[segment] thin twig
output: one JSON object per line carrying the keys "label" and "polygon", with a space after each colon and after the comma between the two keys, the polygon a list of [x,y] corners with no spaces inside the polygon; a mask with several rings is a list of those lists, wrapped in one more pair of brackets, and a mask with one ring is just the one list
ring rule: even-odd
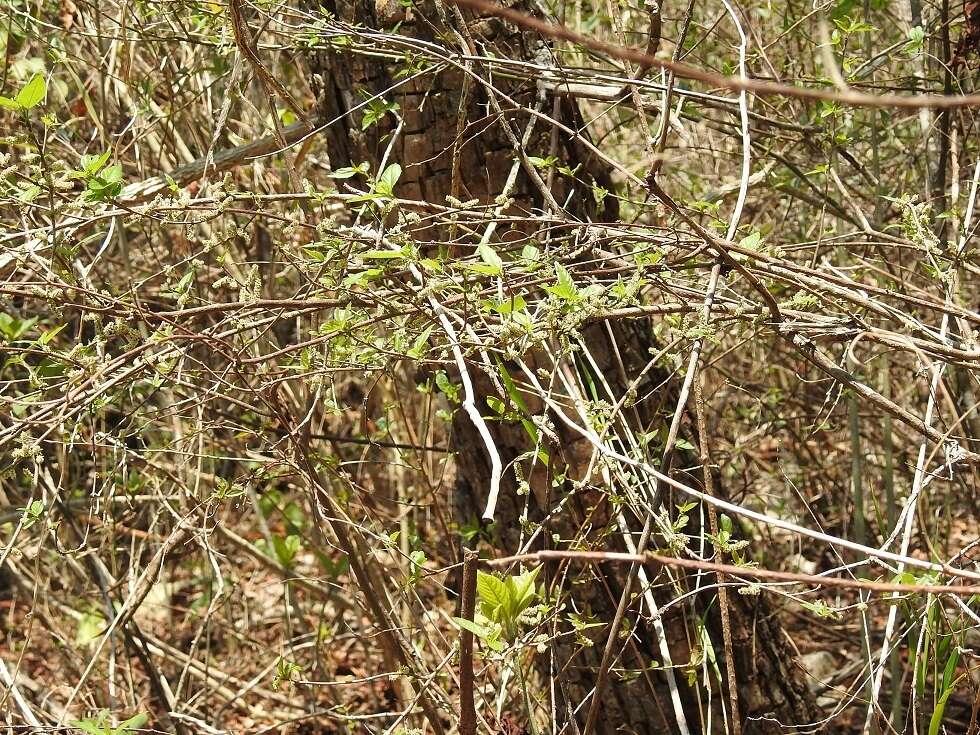
{"label": "thin twig", "polygon": [[[460,712],[459,735],[476,735],[477,722],[474,698],[473,673],[473,633],[465,627],[460,630],[460,667],[459,680]],[[474,618],[476,593],[478,552],[468,549],[464,552],[461,617],[472,622]]]}

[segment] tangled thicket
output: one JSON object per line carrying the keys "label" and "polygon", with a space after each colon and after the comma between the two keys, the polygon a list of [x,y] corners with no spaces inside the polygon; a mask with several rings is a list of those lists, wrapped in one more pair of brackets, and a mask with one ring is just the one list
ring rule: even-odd
{"label": "tangled thicket", "polygon": [[928,2],[586,2],[463,0],[207,1],[6,0],[1,16],[0,265],[0,718],[11,732],[334,733],[567,733],[979,732],[976,467],[980,457],[977,222],[980,147],[976,122],[977,7]]}

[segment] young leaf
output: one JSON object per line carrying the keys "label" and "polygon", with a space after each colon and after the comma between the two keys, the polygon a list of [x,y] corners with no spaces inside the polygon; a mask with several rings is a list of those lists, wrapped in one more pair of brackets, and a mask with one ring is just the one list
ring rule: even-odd
{"label": "young leaf", "polygon": [[78,622],[76,633],[75,644],[82,646],[87,646],[96,642],[100,637],[102,632],[106,626],[105,620],[99,615],[93,612],[85,612]]}
{"label": "young leaf", "polygon": [[75,177],[94,176],[108,161],[111,154],[111,150],[107,150],[99,155],[82,155],[80,162],[81,170],[72,173]]}
{"label": "young leaf", "polygon": [[135,730],[142,727],[148,720],[148,715],[145,713],[140,713],[123,722],[114,730],[114,735],[129,735]]}
{"label": "young leaf", "polygon": [[487,628],[467,619],[459,617],[451,617],[452,621],[460,628],[469,632],[481,639],[487,638],[490,634],[490,630]]}
{"label": "young leaf", "polygon": [[102,711],[96,719],[88,719],[73,721],[70,724],[75,727],[90,735],[106,735],[108,729],[104,724],[108,716],[108,711]]}
{"label": "young leaf", "polygon": [[[510,399],[524,414],[529,415],[530,413],[529,409],[506,367],[499,359],[497,363],[498,370],[507,392]],[[535,430],[535,438],[537,433]]]}
{"label": "young leaf", "polygon": [[422,358],[427,351],[429,338],[434,328],[433,326],[429,326],[419,334],[419,336],[415,339],[411,348],[409,349],[407,354],[411,357],[418,359]]}
{"label": "young leaf", "polygon": [[20,108],[27,110],[37,106],[44,98],[47,89],[46,82],[43,75],[35,74],[17,94],[14,101]]}
{"label": "young leaf", "polygon": [[540,570],[540,566],[534,569],[517,576],[509,578],[513,581],[515,603],[518,613],[521,612],[531,604],[537,596],[535,582]]}
{"label": "young leaf", "polygon": [[402,173],[401,165],[393,163],[387,166],[379,178],[375,186],[375,193],[383,196],[392,197],[394,194],[394,188]]}
{"label": "young leaf", "polygon": [[478,252],[483,262],[501,271],[503,268],[503,261],[494,249],[485,243],[479,245]]}
{"label": "young leaf", "polygon": [[32,184],[24,184],[22,188],[16,194],[17,199],[23,202],[28,203],[32,201],[40,194],[41,190],[39,186]]}
{"label": "young leaf", "polygon": [[481,604],[481,610],[487,619],[494,620],[497,610],[506,605],[508,598],[507,590],[503,581],[493,575],[477,571],[477,589]]}
{"label": "young leaf", "polygon": [[500,399],[493,396],[489,396],[485,399],[488,406],[492,411],[499,416],[502,416],[506,410],[506,406]]}
{"label": "young leaf", "polygon": [[930,720],[928,731],[928,735],[938,735],[942,724],[947,703],[950,696],[954,690],[952,687],[942,692]]}
{"label": "young leaf", "polygon": [[467,270],[478,273],[488,275],[498,275],[502,273],[503,269],[503,262],[494,249],[485,243],[481,243],[477,248],[477,252],[483,262],[479,264],[468,264],[464,266]]}
{"label": "young leaf", "polygon": [[371,250],[364,252],[361,256],[363,259],[378,260],[399,259],[408,257],[411,254],[402,249],[398,250]]}
{"label": "young leaf", "polygon": [[102,172],[101,177],[107,184],[119,184],[122,180],[122,169],[121,165],[117,163],[104,169]]}
{"label": "young leaf", "polygon": [[754,231],[739,242],[740,247],[753,250],[757,249],[762,239],[762,234],[758,231]]}
{"label": "young leaf", "polygon": [[525,299],[519,294],[506,298],[500,301],[489,301],[489,307],[496,313],[504,315],[510,314],[516,311],[522,311],[526,310],[527,306]]}
{"label": "young leaf", "polygon": [[557,285],[553,286],[546,286],[545,290],[563,300],[569,301],[574,300],[578,297],[578,290],[570,274],[560,263],[556,263],[555,268],[557,279]]}
{"label": "young leaf", "polygon": [[300,548],[301,544],[301,540],[299,536],[291,533],[284,538],[277,536],[273,536],[272,539],[275,553],[282,565],[287,567],[291,564]]}
{"label": "young leaf", "polygon": [[534,156],[528,156],[528,161],[536,168],[548,168],[557,164],[557,158],[553,156],[548,156],[547,158],[543,158]]}
{"label": "young leaf", "polygon": [[366,175],[370,169],[370,165],[365,161],[360,164],[356,167],[342,167],[329,174],[330,178],[337,179],[347,179],[359,174],[362,175]]}

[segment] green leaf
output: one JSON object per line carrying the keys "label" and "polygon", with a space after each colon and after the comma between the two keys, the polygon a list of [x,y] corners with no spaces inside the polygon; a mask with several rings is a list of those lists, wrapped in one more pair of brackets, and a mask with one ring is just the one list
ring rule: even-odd
{"label": "green leaf", "polygon": [[147,713],[140,713],[123,722],[114,730],[114,735],[128,735],[137,729],[142,727],[149,719]]}
{"label": "green leaf", "polygon": [[18,93],[14,101],[20,108],[27,110],[37,106],[44,98],[47,89],[46,82],[43,75],[35,74]]}
{"label": "green leaf", "polygon": [[477,247],[477,252],[484,264],[489,267],[493,274],[498,274],[503,272],[503,261],[493,248],[483,242]]}
{"label": "green leaf", "polygon": [[419,336],[415,339],[411,348],[409,349],[407,354],[411,357],[418,359],[422,358],[426,353],[428,349],[428,341],[430,336],[434,329],[434,326],[429,326],[419,334]]}
{"label": "green leaf", "polygon": [[370,169],[369,163],[365,161],[356,167],[343,167],[339,168],[330,174],[330,177],[334,179],[347,179],[359,174],[362,175],[366,175]]}
{"label": "green leaf", "polygon": [[739,242],[739,246],[743,248],[753,250],[757,249],[762,239],[761,233],[757,231],[754,231]]}
{"label": "green leaf", "polygon": [[39,186],[32,184],[26,184],[17,192],[16,196],[19,201],[26,203],[32,202],[41,192],[41,190]]}
{"label": "green leaf", "polygon": [[23,512],[23,527],[26,529],[31,527],[43,517],[45,510],[45,506],[42,500],[34,500],[27,507],[17,509]]}
{"label": "green leaf", "polygon": [[954,646],[952,654],[948,658],[944,669],[942,681],[942,691],[945,693],[953,688],[953,681],[960,656],[958,648]]}
{"label": "green leaf", "polygon": [[111,154],[111,150],[107,150],[100,155],[83,155],[80,161],[81,171],[74,173],[88,176],[93,176],[107,163]]}
{"label": "green leaf", "polygon": [[291,661],[280,659],[277,663],[275,672],[272,682],[272,687],[274,691],[278,691],[283,684],[290,685],[299,677],[303,667]]}
{"label": "green leaf", "polygon": [[101,174],[101,178],[108,184],[115,184],[122,181],[122,169],[121,165],[117,163],[105,169]]}
{"label": "green leaf", "polygon": [[533,156],[528,156],[528,161],[536,168],[548,168],[557,164],[559,160],[554,156],[549,156],[544,158]]}
{"label": "green leaf", "polygon": [[535,582],[540,570],[540,566],[520,575],[511,577],[507,580],[511,587],[513,595],[513,600],[516,614],[520,614],[524,610],[537,599],[537,594]]}
{"label": "green leaf", "polygon": [[545,290],[563,300],[569,301],[576,300],[579,296],[578,290],[569,272],[560,263],[556,263],[555,268],[557,279],[557,286],[546,286]]}
{"label": "green leaf", "polygon": [[477,589],[479,598],[481,602],[481,609],[485,617],[496,622],[498,611],[508,603],[508,591],[503,581],[493,575],[477,571]]}
{"label": "green leaf", "polygon": [[78,623],[75,641],[79,646],[86,646],[95,642],[100,638],[102,630],[106,627],[106,622],[101,616],[93,612],[88,612],[83,614]]}
{"label": "green leaf", "polygon": [[123,173],[121,164],[117,164],[107,167],[100,172],[97,171],[108,159],[108,152],[96,158],[90,157],[83,157],[82,163],[84,170],[80,172],[75,172],[76,177],[87,179],[87,199],[92,200],[109,200],[121,194]]}
{"label": "green leaf", "polygon": [[505,403],[498,398],[493,396],[489,396],[485,399],[488,406],[493,412],[499,416],[502,416],[506,410]]}
{"label": "green leaf", "polygon": [[185,293],[191,285],[197,273],[192,269],[183,276],[173,290],[178,293]]}
{"label": "green leaf", "polygon": [[373,191],[380,195],[390,197],[394,196],[394,188],[402,173],[402,169],[400,165],[396,163],[392,163],[387,166],[377,181]]}
{"label": "green leaf", "polygon": [[501,271],[498,267],[480,263],[475,264],[465,264],[464,267],[465,270],[483,275],[488,275],[492,276],[496,275],[500,275]]}
{"label": "green leaf", "polygon": [[938,701],[935,709],[931,717],[927,735],[938,735],[944,718],[944,714],[947,702],[954,689],[950,688],[943,692]]}
{"label": "green leaf", "polygon": [[451,619],[458,627],[471,633],[481,639],[485,639],[489,637],[491,632],[489,629],[470,620],[463,618],[454,616]]}
{"label": "green leaf", "polygon": [[299,536],[291,534],[284,539],[278,536],[273,536],[272,541],[276,555],[283,566],[289,566],[294,559],[300,548],[301,540]]}
{"label": "green leaf", "polygon": [[408,257],[410,253],[405,252],[404,248],[399,250],[373,250],[367,251],[360,256],[364,259],[379,260],[401,259]]}
{"label": "green leaf", "polygon": [[104,723],[108,717],[108,712],[104,710],[98,714],[97,719],[88,719],[73,721],[70,724],[75,727],[90,735],[107,735],[108,730]]}
{"label": "green leaf", "polygon": [[481,640],[492,650],[496,652],[503,651],[505,647],[504,643],[500,641],[498,629],[480,625],[472,621],[458,617],[451,617],[452,622],[460,628],[472,633]]}
{"label": "green leaf", "polygon": [[519,294],[512,297],[506,298],[500,301],[492,301],[488,302],[491,309],[498,314],[505,315],[513,313],[515,311],[522,311],[526,310],[527,306],[525,299]]}
{"label": "green leaf", "polygon": [[[498,371],[506,389],[510,400],[525,414],[530,415],[528,407],[516,386],[509,372],[499,359],[497,362]],[[535,437],[537,432],[535,430]]]}
{"label": "green leaf", "polygon": [[565,286],[569,286],[574,288],[575,284],[570,274],[564,266],[560,263],[556,263],[555,269],[559,285]]}
{"label": "green leaf", "polygon": [[28,332],[38,320],[38,317],[32,317],[28,319],[17,319],[5,313],[0,312],[0,334],[12,341],[18,339]]}

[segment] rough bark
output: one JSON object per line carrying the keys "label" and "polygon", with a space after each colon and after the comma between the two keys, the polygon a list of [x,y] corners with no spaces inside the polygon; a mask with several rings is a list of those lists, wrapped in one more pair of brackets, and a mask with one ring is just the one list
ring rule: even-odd
{"label": "rough bark", "polygon": [[[489,203],[499,194],[516,155],[479,82],[471,78],[464,89],[464,72],[452,67],[402,84],[385,96],[398,104],[405,126],[395,141],[389,161],[400,163],[404,171],[396,192],[399,197],[444,204],[447,195]],[[732,595],[734,648],[746,733],[779,732],[773,721],[799,725],[813,720],[815,709],[766,599]],[[325,132],[331,165],[336,168],[368,161],[376,171],[394,126],[391,118],[362,132],[360,110],[346,115],[368,95],[384,92],[395,82],[391,63],[350,50],[312,52],[310,58],[312,85],[319,98],[321,121],[336,120]],[[439,41],[441,36],[464,44],[466,32],[500,56],[527,60],[547,49],[538,38],[497,21],[467,17],[465,33],[452,6],[420,1],[407,10],[396,0],[343,0],[324,4],[324,9],[340,20],[367,29],[388,29],[399,23],[398,33],[426,41]],[[600,489],[573,490],[570,483],[554,488],[547,482],[528,498],[518,496],[514,474],[508,471],[497,512],[496,542],[504,551],[513,551],[520,533],[520,516],[526,512],[535,521],[566,494],[573,493],[561,514],[550,519],[550,528],[560,534],[572,532],[588,520],[600,535],[610,510]],[[627,683],[613,678],[606,689],[598,734],[676,732],[662,673],[648,671]],[[623,390],[648,360],[654,337],[648,323],[639,322],[589,326],[584,336],[613,390]],[[461,524],[481,514],[490,468],[484,448],[467,416],[460,410],[453,424],[453,449],[457,452],[459,481],[456,491],[456,512]],[[560,718],[586,698],[593,685],[607,629],[592,633],[596,646],[560,645],[556,653]],[[623,570],[585,567],[570,572],[570,605],[579,612],[609,622],[623,588]],[[668,422],[678,391],[663,373],[652,372],[646,386],[666,385],[637,410],[642,430]],[[558,157],[570,166],[582,163],[582,173],[601,185],[609,184],[609,172],[590,158],[581,143],[558,135]],[[620,660],[622,667],[640,669],[660,658],[651,627],[643,624]],[[495,424],[495,440],[506,464],[529,448],[521,425]],[[664,619],[676,663],[686,663],[690,654],[679,606]],[[596,211],[588,189],[574,195],[571,214],[583,218],[615,218],[614,199],[608,197],[604,211]],[[523,171],[513,193],[515,210],[533,211],[545,202]],[[535,105],[536,87],[495,77],[494,84],[523,105]],[[542,109],[574,127],[580,118],[574,102],[546,100]],[[571,436],[562,436],[553,450],[570,467],[579,462],[582,449]],[[529,145],[532,155],[548,156],[554,144],[550,127],[541,124]],[[692,694],[679,671],[679,682],[692,726],[700,728],[700,717]],[[513,109],[504,109],[505,117],[520,137],[529,116]],[[716,615],[708,615],[713,637],[720,651],[721,631]],[[434,239],[446,234],[420,227],[418,239]],[[486,395],[493,391],[485,377],[477,385]],[[568,191],[556,188],[554,198],[563,203]],[[501,231],[501,240],[524,233]],[[717,609],[706,600],[699,602],[701,609]],[[454,155],[458,155],[458,172],[454,178]],[[582,723],[587,706],[578,715]]]}

